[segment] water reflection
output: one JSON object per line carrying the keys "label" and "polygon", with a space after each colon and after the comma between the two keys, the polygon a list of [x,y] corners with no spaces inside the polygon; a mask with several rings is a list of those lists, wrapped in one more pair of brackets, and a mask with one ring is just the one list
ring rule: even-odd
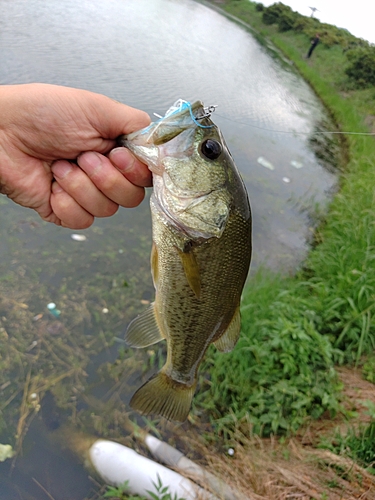
{"label": "water reflection", "polygon": [[[219,105],[213,119],[220,127],[245,181],[251,199],[254,221],[254,268],[261,263],[286,270],[294,268],[304,256],[309,228],[309,212],[316,202],[323,203],[335,180],[310,148],[309,137],[325,113],[310,90],[290,68],[278,62],[245,30],[205,6],[190,0],[110,0],[102,2],[63,0],[0,0],[0,84],[11,84],[37,81],[78,87],[102,93],[151,113],[163,114],[177,98]],[[156,371],[160,351],[141,352],[121,351],[120,361],[114,364],[120,344],[113,343],[128,323],[154,295],[149,268],[150,236],[150,218],[147,200],[135,210],[121,210],[112,219],[98,221],[85,232],[86,242],[71,240],[71,231],[43,223],[32,213],[1,198],[0,223],[0,397],[0,443],[14,442],[18,427],[23,451],[12,473],[11,461],[0,465],[0,495],[3,500],[23,498],[49,498],[42,487],[56,499],[82,500],[95,487],[84,470],[55,444],[50,442],[51,414],[57,427],[67,419],[75,426],[101,434],[116,435],[115,408],[125,411],[128,395],[139,382],[139,368]],[[35,413],[28,403],[28,395],[33,392],[52,397],[56,409],[49,411],[43,398],[44,413]],[[59,327],[46,310],[46,304],[53,301],[62,312]],[[275,169],[271,170],[257,161],[264,157]],[[104,401],[107,410],[93,402]]]}
{"label": "water reflection", "polygon": [[[271,259],[273,265],[293,266],[302,256],[305,249],[304,238],[289,236],[290,232],[300,233],[305,222],[298,212],[288,208],[288,198],[303,198],[307,195],[320,203],[333,180],[318,163],[308,144],[307,137],[323,113],[320,105],[306,85],[289,69],[268,56],[266,50],[243,29],[203,5],[187,0],[137,0],[102,2],[80,2],[79,9],[73,0],[42,2],[38,0],[24,1],[4,1],[0,2],[2,35],[1,40],[1,83],[40,81],[79,87],[101,92],[150,112],[163,113],[179,97],[189,100],[201,99],[207,104],[219,104],[215,120],[220,127],[244,177],[253,203],[255,263]],[[284,231],[286,217],[273,204],[264,203],[258,194],[268,192],[277,205],[285,206],[290,228]],[[257,157],[266,156],[275,166],[275,172],[267,172],[257,162]],[[303,168],[298,172],[291,167],[291,161],[303,159]],[[273,217],[277,218],[282,237],[272,229]],[[283,176],[291,179],[289,186],[283,185]]]}

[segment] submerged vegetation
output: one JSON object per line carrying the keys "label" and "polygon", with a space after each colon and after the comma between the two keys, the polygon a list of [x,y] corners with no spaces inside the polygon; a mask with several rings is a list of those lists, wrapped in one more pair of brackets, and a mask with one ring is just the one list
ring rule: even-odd
{"label": "submerged vegetation", "polygon": [[[34,423],[42,420],[49,431],[56,430],[68,417],[73,425],[106,435],[108,424],[107,408],[97,411],[89,404],[89,394],[93,388],[104,384],[108,377],[105,363],[116,358],[118,347],[113,345],[114,337],[120,335],[126,321],[130,321],[144,306],[152,292],[149,276],[148,256],[150,251],[149,232],[147,226],[135,233],[120,217],[114,218],[112,225],[97,225],[85,231],[87,241],[73,240],[69,231],[38,220],[32,213],[25,215],[23,209],[4,199],[0,217],[0,237],[7,243],[0,264],[0,443],[13,446],[16,461],[24,446],[25,437]],[[132,375],[142,362],[142,353],[131,353],[122,363],[131,384]],[[50,302],[55,302],[59,311],[56,318],[46,307]],[[93,358],[102,368],[97,371],[92,369]],[[118,408],[123,409],[121,396],[117,396]],[[114,386],[113,378],[120,378],[117,372],[109,383]],[[123,248],[130,247],[125,256]],[[102,399],[108,401],[112,393]],[[112,372],[116,372],[118,366],[114,365]]]}

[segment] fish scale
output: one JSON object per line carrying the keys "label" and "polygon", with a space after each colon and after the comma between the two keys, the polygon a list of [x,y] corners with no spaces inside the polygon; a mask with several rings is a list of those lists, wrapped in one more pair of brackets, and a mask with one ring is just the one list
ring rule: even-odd
{"label": "fish scale", "polygon": [[[186,334],[192,334],[193,338],[191,342],[187,341],[186,336],[181,335],[171,339],[170,344],[176,347],[182,344],[189,351],[188,355],[181,348],[171,349],[171,360],[175,371],[179,370],[190,375],[192,384],[196,376],[195,368],[197,360],[202,358],[209,344],[217,340],[226,330],[233,316],[234,310],[239,304],[242,290],[248,269],[247,259],[244,259],[249,242],[249,222],[244,220],[242,224],[238,224],[238,218],[234,215],[220,239],[216,239],[195,249],[196,257],[201,275],[202,290],[201,297],[197,298],[186,281],[184,270],[179,258],[168,244],[168,228],[164,231],[157,245],[164,245],[163,258],[160,266],[163,270],[160,275],[157,285],[157,297],[161,297],[161,305],[156,299],[155,306],[170,323],[166,326],[171,328],[170,322],[178,318],[178,328]],[[234,250],[230,243],[235,239],[241,242]],[[218,318],[222,318],[220,326],[218,328]]]}
{"label": "fish scale", "polygon": [[240,301],[251,259],[251,211],[245,186],[219,129],[212,121],[200,100],[192,104],[179,100],[159,121],[142,130],[121,138],[120,143],[131,150],[135,156],[148,165],[153,174],[154,190],[150,201],[152,217],[153,244],[151,266],[155,289],[155,302],[129,325],[125,338],[128,344],[135,347],[145,347],[165,339],[167,343],[167,360],[162,370],[140,387],[132,397],[130,405],[142,414],[156,414],[171,420],[182,421],[188,416],[197,383],[198,368],[208,347],[212,342],[220,351],[227,352],[234,348],[240,333]]}

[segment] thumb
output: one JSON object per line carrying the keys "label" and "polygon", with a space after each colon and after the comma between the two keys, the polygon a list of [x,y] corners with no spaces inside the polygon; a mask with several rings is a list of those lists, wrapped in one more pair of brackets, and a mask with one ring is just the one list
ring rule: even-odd
{"label": "thumb", "polygon": [[89,117],[92,125],[98,132],[100,136],[105,139],[115,139],[122,134],[127,134],[143,128],[149,125],[151,120],[147,113],[138,109],[128,106],[103,95],[88,92],[90,95],[88,110],[91,111]]}

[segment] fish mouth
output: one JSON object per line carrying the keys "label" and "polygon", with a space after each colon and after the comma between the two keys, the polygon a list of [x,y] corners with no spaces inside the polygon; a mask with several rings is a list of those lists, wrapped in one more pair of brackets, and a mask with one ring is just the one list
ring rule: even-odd
{"label": "fish mouth", "polygon": [[148,142],[152,142],[156,146],[164,144],[168,142],[176,137],[187,129],[199,127],[204,128],[212,128],[214,125],[210,118],[212,111],[212,107],[206,109],[201,101],[195,101],[192,105],[188,102],[180,99],[173,105],[159,121],[155,123],[148,138]]}
{"label": "fish mouth", "polygon": [[205,108],[201,101],[197,101],[192,104],[186,101],[179,99],[172,107],[167,110],[166,114],[157,121],[152,123],[147,127],[143,129],[127,135],[123,135],[118,138],[117,143],[130,149],[130,144],[142,146],[152,145],[157,146],[164,144],[170,141],[186,130],[192,128],[200,127],[205,128],[210,128],[214,127],[214,123],[209,119],[216,106],[212,106]]}
{"label": "fish mouth", "polygon": [[[145,128],[127,135],[123,135],[117,138],[117,145],[128,148],[140,161],[147,164],[152,174],[163,175],[163,168],[160,161],[160,145],[163,148],[168,148],[168,143],[185,132],[189,135],[189,132],[193,133],[196,128],[214,128],[215,126],[210,117],[215,107],[205,108],[201,101],[197,101],[192,104],[186,101],[179,100],[166,112],[165,116],[154,122]],[[190,141],[186,137],[184,149]]]}

